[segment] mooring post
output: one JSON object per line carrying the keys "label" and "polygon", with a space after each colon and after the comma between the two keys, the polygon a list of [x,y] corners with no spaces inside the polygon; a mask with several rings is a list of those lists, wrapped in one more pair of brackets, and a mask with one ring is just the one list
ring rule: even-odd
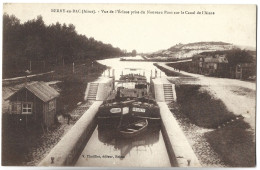
{"label": "mooring post", "polygon": [[189,159],[186,161],[188,162],[188,166],[190,166],[191,160]]}
{"label": "mooring post", "polygon": [[54,157],[51,157],[51,164],[55,163],[54,162]]}

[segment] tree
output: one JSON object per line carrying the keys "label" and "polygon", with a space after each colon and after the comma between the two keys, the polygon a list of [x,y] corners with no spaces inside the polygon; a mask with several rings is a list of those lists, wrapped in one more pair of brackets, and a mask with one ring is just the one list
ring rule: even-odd
{"label": "tree", "polygon": [[88,59],[101,59],[123,55],[123,50],[114,47],[110,44],[106,44],[101,41],[97,41],[92,37],[88,38],[84,35],[77,34],[74,24],[62,24],[58,22],[47,26],[44,22],[43,17],[38,15],[36,19],[26,21],[25,23],[21,24],[18,18],[13,15],[4,14],[3,17],[3,77],[7,77],[11,75],[10,69],[11,67],[13,72],[17,72],[24,71],[28,64],[28,60],[42,61],[46,61],[46,64],[51,65],[63,64],[63,62],[68,63],[79,60],[80,61]]}
{"label": "tree", "polygon": [[137,53],[136,50],[132,50],[132,56],[136,56]]}
{"label": "tree", "polygon": [[253,56],[248,53],[247,51],[238,49],[233,49],[235,50],[228,51],[227,54],[227,59],[230,66],[236,66],[237,64],[244,63],[252,63],[253,61]]}

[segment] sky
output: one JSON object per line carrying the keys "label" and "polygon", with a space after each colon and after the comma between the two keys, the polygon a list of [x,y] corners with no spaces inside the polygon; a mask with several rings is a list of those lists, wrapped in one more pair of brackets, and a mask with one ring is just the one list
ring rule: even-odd
{"label": "sky", "polygon": [[[105,43],[109,43],[121,49],[125,49],[130,52],[134,49],[138,52],[154,52],[163,49],[167,49],[179,43],[186,43],[206,41],[219,41],[231,43],[237,45],[256,47],[256,5],[174,5],[166,4],[162,5],[120,4],[32,4],[5,4],[3,12],[10,14],[14,14],[22,23],[29,20],[37,18],[38,14],[42,16],[44,21],[47,25],[58,22],[75,25],[77,32],[96,39]],[[69,11],[70,9],[71,13],[65,12],[51,12],[58,9]],[[164,14],[148,14],[147,11],[161,12]],[[130,11],[130,13],[115,13],[118,10]],[[82,10],[94,11],[97,13],[82,13]],[[101,10],[109,11],[113,11],[114,13],[104,13]],[[131,11],[139,11],[139,14],[132,14]],[[205,11],[213,13],[214,15],[205,14]],[[79,13],[72,12],[77,9]],[[146,14],[140,14],[142,10]],[[203,10],[203,14],[197,14]],[[195,12],[194,15],[189,13]],[[177,12],[172,14],[169,12]]]}

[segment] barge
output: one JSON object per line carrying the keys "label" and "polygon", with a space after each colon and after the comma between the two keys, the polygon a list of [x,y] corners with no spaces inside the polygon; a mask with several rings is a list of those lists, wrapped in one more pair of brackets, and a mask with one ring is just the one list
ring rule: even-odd
{"label": "barge", "polygon": [[[129,73],[131,74],[122,75],[117,82],[117,85],[115,85],[115,89],[112,93],[107,99],[100,107],[97,116],[98,124],[99,126],[106,125],[110,125],[118,129],[119,134],[125,137],[134,136],[140,134],[140,131],[144,131],[147,126],[156,125],[160,124],[161,120],[159,107],[149,91],[149,87],[150,85],[144,75]],[[131,128],[135,125],[135,129]]]}

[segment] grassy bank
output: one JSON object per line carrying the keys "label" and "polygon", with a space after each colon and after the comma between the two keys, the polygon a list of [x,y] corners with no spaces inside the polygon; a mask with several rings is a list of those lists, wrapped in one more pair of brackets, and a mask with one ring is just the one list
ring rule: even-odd
{"label": "grassy bank", "polygon": [[226,107],[221,100],[213,98],[210,94],[207,93],[207,91],[202,89],[201,86],[197,85],[180,85],[176,87],[177,102],[181,105],[181,112],[187,115],[193,123],[199,126],[207,128],[216,128],[226,122],[230,120],[235,118],[235,115],[227,110]]}
{"label": "grassy bank", "polygon": [[106,68],[106,66],[100,64],[94,61],[92,66],[92,62],[87,62],[89,63],[82,64],[75,67],[75,71],[73,74],[72,70],[72,66],[71,65],[67,68],[63,68],[55,73],[57,74],[57,78],[53,77],[54,81],[60,81],[60,82],[56,84],[59,89],[61,89],[60,96],[58,100],[59,105],[59,109],[63,110],[62,106],[65,106],[69,111],[74,109],[77,105],[78,102],[84,102],[84,98],[85,92],[87,85],[88,82],[91,82],[100,77],[102,73]]}
{"label": "grassy bank", "polygon": [[[58,82],[53,85],[53,87],[60,92],[60,96],[58,99],[58,110],[63,109],[65,105],[69,110],[71,110],[76,107],[78,102],[83,102],[84,98],[85,91],[87,86],[87,83],[93,81],[99,77],[106,68],[106,66],[100,64],[94,61],[91,60],[80,63],[76,63],[74,69],[74,74],[72,64],[68,64],[63,66],[61,65],[55,67],[54,73],[34,77],[30,78],[27,78],[28,83],[32,82],[30,81]],[[3,84],[3,93],[5,89],[10,89],[12,90],[7,90],[8,93],[17,91],[16,87],[20,87],[25,82],[25,78],[13,81],[5,81]],[[2,94],[8,96],[9,94]],[[2,111],[5,112],[7,111]]]}
{"label": "grassy bank", "polygon": [[206,89],[206,87],[202,87],[198,85],[177,85],[176,90],[177,100],[180,112],[186,116],[190,121],[192,123],[198,126],[205,128],[213,128],[213,130],[205,133],[204,136],[212,149],[216,152],[227,166],[234,167],[251,167],[255,166],[255,140],[253,132],[251,130],[249,125],[244,121],[242,117],[236,117],[233,113],[228,111],[226,107],[221,100],[213,98],[210,93]]}
{"label": "grassy bank", "polygon": [[238,120],[233,122],[232,122],[226,126],[211,132],[206,132],[205,136],[207,140],[215,151],[217,153],[221,156],[224,162],[228,165],[232,167],[254,167],[256,164],[256,147],[254,133],[248,130],[248,125],[242,120]]}

